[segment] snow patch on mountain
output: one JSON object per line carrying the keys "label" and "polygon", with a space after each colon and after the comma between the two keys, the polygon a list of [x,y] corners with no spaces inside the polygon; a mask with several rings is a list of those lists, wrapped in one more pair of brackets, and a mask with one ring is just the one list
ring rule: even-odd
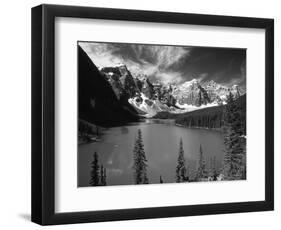
{"label": "snow patch on mountain", "polygon": [[[197,110],[206,108],[216,106],[220,105],[219,104],[215,102],[211,102],[213,103],[209,103],[205,105],[201,105],[200,107],[188,104],[182,104],[176,103],[176,106],[180,108],[180,110],[176,111],[180,113],[195,111],[196,110]],[[223,104],[226,104],[224,101]]]}
{"label": "snow patch on mountain", "polygon": [[159,81],[155,82],[150,82],[150,80],[145,74],[139,73],[133,76],[124,63],[121,63],[112,67],[103,67],[100,71],[105,78],[110,84],[117,98],[121,100],[122,99],[128,100],[129,103],[135,107],[137,112],[141,115],[145,114],[145,116],[150,117],[154,116],[157,112],[165,111],[175,113],[181,113],[225,104],[227,95],[231,92],[236,98],[246,93],[237,84],[229,87],[219,84],[212,80],[211,81],[203,82],[195,78],[190,81],[187,81],[181,84],[165,84]]}
{"label": "snow patch on mountain", "polygon": [[144,93],[140,93],[139,97],[129,98],[128,101],[130,104],[134,106],[138,109],[146,113],[146,114],[143,115],[148,118],[151,117],[152,117],[158,113],[158,112],[165,111],[169,110],[169,107],[163,104],[158,100],[151,100],[147,97],[146,97]]}
{"label": "snow patch on mountain", "polygon": [[129,103],[137,108],[142,111],[146,113],[144,116],[146,117],[150,117],[154,116],[157,112],[152,107],[152,106],[147,103],[150,100],[142,93],[141,92],[140,97],[129,98],[128,101]]}

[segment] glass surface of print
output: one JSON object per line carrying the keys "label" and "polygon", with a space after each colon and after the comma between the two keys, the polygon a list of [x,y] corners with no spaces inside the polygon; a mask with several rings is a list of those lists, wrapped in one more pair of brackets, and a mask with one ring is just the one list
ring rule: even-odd
{"label": "glass surface of print", "polygon": [[205,182],[229,180],[246,180],[246,49],[176,46],[117,43],[87,42],[78,41],[78,183],[79,187],[141,184],[174,183]]}

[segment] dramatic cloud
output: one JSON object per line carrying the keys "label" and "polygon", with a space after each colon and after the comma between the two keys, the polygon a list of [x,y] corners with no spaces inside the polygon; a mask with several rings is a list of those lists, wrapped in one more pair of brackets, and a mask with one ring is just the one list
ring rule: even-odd
{"label": "dramatic cloud", "polygon": [[79,43],[79,44],[88,55],[97,67],[104,67],[109,66],[116,65],[124,61],[121,57],[114,56],[113,53],[115,48],[109,44],[103,43],[90,43],[82,42],[84,43]]}
{"label": "dramatic cloud", "polygon": [[79,45],[83,48],[94,63],[98,67],[114,66],[122,63],[126,65],[133,75],[144,74],[148,76],[153,81],[159,80],[165,83],[179,83],[196,78],[202,81],[213,80],[226,85],[237,84],[244,87],[246,83],[246,51],[241,49],[230,49],[199,47],[186,47],[172,46],[152,45],[112,43],[79,42]]}

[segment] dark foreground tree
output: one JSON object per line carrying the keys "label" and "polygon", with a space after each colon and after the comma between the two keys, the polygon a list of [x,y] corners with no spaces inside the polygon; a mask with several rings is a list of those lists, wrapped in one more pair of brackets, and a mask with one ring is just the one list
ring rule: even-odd
{"label": "dark foreground tree", "polygon": [[179,153],[177,161],[176,174],[176,181],[177,183],[184,182],[189,180],[185,161],[184,154],[182,138],[180,140],[179,149]]}
{"label": "dark foreground tree", "polygon": [[242,179],[245,175],[245,160],[243,160],[245,157],[245,150],[243,142],[244,141],[242,136],[244,127],[243,126],[241,116],[241,109],[237,105],[234,100],[232,93],[230,92],[227,98],[227,105],[225,106],[224,117],[224,123],[223,130],[224,136],[225,152],[223,170],[224,180],[233,180]]}
{"label": "dark foreground tree", "polygon": [[94,186],[98,186],[99,185],[100,177],[99,172],[100,174],[99,169],[98,155],[96,151],[93,156],[94,159],[93,160],[91,163],[91,172],[90,185]]}
{"label": "dark foreground tree", "polygon": [[146,170],[145,170],[143,178],[145,178],[143,180],[143,184],[149,184],[149,180],[148,179]]}
{"label": "dark foreground tree", "polygon": [[91,163],[91,171],[90,180],[89,184],[92,186],[105,186],[106,184],[106,169],[102,164],[100,167],[99,163],[99,159],[97,152],[95,152],[93,156],[94,159],[93,160]]}
{"label": "dark foreground tree", "polygon": [[134,178],[135,184],[147,184],[149,183],[147,175],[147,161],[145,153],[144,148],[142,137],[142,134],[140,129],[138,129],[138,132],[137,137],[135,142],[134,151],[133,150],[134,156],[133,155],[134,161],[133,167],[134,171]]}
{"label": "dark foreground tree", "polygon": [[161,175],[160,176],[160,183],[164,183],[164,182]]}
{"label": "dark foreground tree", "polygon": [[103,167],[103,165],[101,165],[100,170],[100,185],[105,186],[106,184],[106,168]]}
{"label": "dark foreground tree", "polygon": [[200,143],[199,153],[198,166],[196,174],[196,181],[200,181],[205,179],[206,177],[207,179],[206,163],[204,159],[203,152],[201,144]]}
{"label": "dark foreground tree", "polygon": [[216,181],[218,176],[218,175],[216,167],[216,156],[212,157],[210,159],[210,176],[212,180]]}

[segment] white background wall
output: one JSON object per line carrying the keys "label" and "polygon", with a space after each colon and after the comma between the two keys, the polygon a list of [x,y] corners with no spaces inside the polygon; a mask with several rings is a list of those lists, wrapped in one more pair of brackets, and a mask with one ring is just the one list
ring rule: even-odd
{"label": "white background wall", "polygon": [[[31,166],[30,145],[31,105],[30,100],[31,96],[30,63],[30,11],[31,7],[43,3],[35,0],[23,1],[1,1],[0,54],[0,99],[1,103],[0,122],[0,182],[1,186],[0,193],[0,229],[39,229],[39,226],[30,222],[30,189],[31,183],[30,176]],[[275,18],[275,117],[281,117],[281,103],[280,99],[281,93],[281,82],[279,77],[280,71],[279,64],[281,51],[280,42],[280,18],[281,20],[279,1],[270,0],[256,1],[237,0],[233,1],[217,0],[198,0],[194,1],[182,0],[165,1],[157,0],[141,0],[137,1],[127,0],[97,0],[93,1],[79,0],[58,0],[54,1],[46,1],[44,3],[92,6],[118,8],[170,11],[196,13],[260,17]],[[281,170],[278,162],[281,162],[280,152],[281,148],[280,135],[281,122],[275,119],[275,197],[275,212],[267,212],[190,217],[129,221],[89,224],[69,225],[67,229],[146,229],[150,228],[167,229],[175,228],[190,229],[248,229],[277,229],[277,225],[281,225],[281,182],[280,178]],[[55,229],[64,229],[66,226],[56,226]]]}

